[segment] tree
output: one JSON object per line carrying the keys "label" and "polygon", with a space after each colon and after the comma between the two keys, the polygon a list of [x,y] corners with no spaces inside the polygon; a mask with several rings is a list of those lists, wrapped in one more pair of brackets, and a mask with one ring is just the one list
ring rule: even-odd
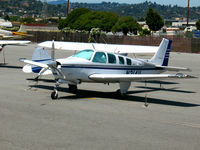
{"label": "tree", "polygon": [[197,30],[200,30],[200,18],[196,23]]}
{"label": "tree", "polygon": [[35,23],[35,19],[30,16],[29,16],[25,18],[21,18],[20,21],[20,23],[25,23],[30,24],[31,23]]}
{"label": "tree", "polygon": [[96,11],[92,11],[82,15],[81,15],[79,19],[77,19],[75,23],[74,23],[72,28],[74,29],[90,31],[93,28],[99,28],[100,30],[107,31],[107,32],[110,31],[117,21],[119,17],[116,13],[108,12]]}
{"label": "tree", "polygon": [[10,18],[7,14],[4,18],[4,20],[8,20],[9,22]]}
{"label": "tree", "polygon": [[161,16],[155,11],[151,8],[149,8],[148,12],[147,12],[145,20],[146,20],[146,24],[149,26],[150,30],[154,31],[158,31],[159,30],[164,26],[164,22]]}
{"label": "tree", "polygon": [[10,21],[19,21],[20,20],[20,16],[10,16]]}
{"label": "tree", "polygon": [[141,30],[141,27],[133,17],[129,16],[124,16],[122,17],[121,17],[113,27],[112,30],[114,32],[118,32],[122,31],[124,35],[127,35],[128,31],[129,32],[136,34],[138,33],[136,32]]}
{"label": "tree", "polygon": [[141,36],[150,35],[151,33],[152,32],[147,29],[143,29],[140,33]]}
{"label": "tree", "polygon": [[58,28],[60,29],[64,29],[62,28],[68,27],[73,28],[74,21],[75,23],[79,18],[80,16],[85,14],[89,12],[90,12],[90,10],[86,8],[78,8],[80,9],[76,9],[71,12],[66,19],[62,19],[59,21]]}

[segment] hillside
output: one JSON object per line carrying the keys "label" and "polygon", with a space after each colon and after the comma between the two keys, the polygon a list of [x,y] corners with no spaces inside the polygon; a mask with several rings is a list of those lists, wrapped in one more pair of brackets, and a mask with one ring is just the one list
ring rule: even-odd
{"label": "hillside", "polygon": [[[103,3],[72,3],[72,8],[74,9],[83,7],[88,8],[92,10],[105,11],[115,12],[121,16],[132,16],[137,19],[145,18],[146,13],[149,7],[150,7],[158,11],[164,19],[173,19],[178,17],[181,18],[185,18],[187,13],[187,8],[185,7],[174,6],[168,5],[160,5],[155,3],[147,2],[142,3],[138,4],[124,4],[105,2],[101,2]],[[25,0],[21,1],[17,0],[0,0],[0,7],[1,5],[0,12],[4,12],[4,16],[6,14],[23,16],[24,15],[29,16],[27,15],[31,16],[33,15],[38,17],[42,14],[43,10],[43,4],[41,1],[37,0]],[[66,0],[57,0],[59,1],[51,2],[51,4],[47,4],[47,16],[66,16],[66,13],[67,7],[66,3],[62,4]],[[190,10],[190,19],[196,19],[200,18],[200,7],[191,7]],[[57,5],[52,5],[55,4]]]}
{"label": "hillside", "polygon": [[[147,2],[142,3],[138,4],[128,4],[110,3],[103,2],[101,3],[96,4],[78,3],[73,3],[73,9],[83,7],[88,8],[92,10],[109,11],[115,12],[119,14],[121,16],[132,16],[137,19],[144,18],[148,9],[150,7],[158,11],[164,19],[171,19],[179,17],[180,18],[185,18],[187,13],[187,8],[185,7],[174,6],[168,5],[160,5],[155,3]],[[190,9],[190,18],[192,19],[196,19],[200,17],[200,7],[193,7],[191,8]]]}
{"label": "hillside", "polygon": [[[12,15],[25,16],[33,16],[40,17],[44,11],[43,10],[43,3],[39,0],[22,0],[24,1],[18,0],[0,0],[0,10],[1,14],[5,15],[6,14]],[[66,14],[66,6],[62,5],[63,6],[57,5],[53,5],[47,4],[47,16],[65,16]]]}

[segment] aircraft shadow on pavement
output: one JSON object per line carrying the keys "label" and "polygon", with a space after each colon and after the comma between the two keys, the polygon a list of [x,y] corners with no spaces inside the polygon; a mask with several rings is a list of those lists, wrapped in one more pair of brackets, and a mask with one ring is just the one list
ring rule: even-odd
{"label": "aircraft shadow on pavement", "polygon": [[[40,79],[42,78],[38,79],[38,82],[42,82],[51,83],[55,83],[55,80],[51,79]],[[26,80],[35,82],[36,80],[33,78],[27,78]]]}
{"label": "aircraft shadow on pavement", "polygon": [[[131,95],[129,94],[146,93],[151,92],[155,92],[161,90],[158,88],[153,88],[151,89],[147,89],[131,91],[128,92],[127,95],[123,96],[124,97],[117,96],[116,92],[107,92],[95,91],[91,91],[87,90],[79,89],[77,94],[71,94],[68,96],[64,96],[58,98],[61,100],[76,100],[86,98],[104,98],[117,100],[128,101],[136,102],[140,102],[144,103],[145,101],[145,95],[144,97],[142,96]],[[172,100],[162,99],[147,97],[147,100],[149,104],[156,104],[173,106],[186,107],[195,107],[200,106],[199,104],[195,104],[191,103],[181,102]],[[53,86],[39,85],[31,85],[30,87],[45,89],[53,91],[54,87]],[[59,87],[58,91],[66,92],[69,93],[68,88]],[[179,92],[179,90],[175,90],[175,92]],[[173,91],[173,89],[170,89],[170,91]],[[180,92],[182,92],[181,90]]]}
{"label": "aircraft shadow on pavement", "polygon": [[160,80],[162,81],[156,80],[153,80],[149,81],[140,81],[138,82],[143,83],[150,84],[148,83],[152,84],[156,84],[167,85],[180,84],[177,82],[168,81],[164,81]]}
{"label": "aircraft shadow on pavement", "polygon": [[4,68],[17,69],[22,69],[22,67],[20,66],[8,65],[9,64],[0,63],[0,68]]}
{"label": "aircraft shadow on pavement", "polygon": [[180,90],[178,88],[180,87],[168,88],[162,88],[150,87],[146,86],[148,87],[142,86],[136,86],[136,88],[142,88],[150,90],[161,91],[175,92],[186,93],[197,93],[193,91]]}

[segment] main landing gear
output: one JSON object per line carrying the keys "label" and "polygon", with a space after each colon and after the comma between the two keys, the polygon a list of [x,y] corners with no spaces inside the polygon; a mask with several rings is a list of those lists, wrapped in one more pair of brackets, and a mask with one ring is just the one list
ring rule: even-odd
{"label": "main landing gear", "polygon": [[[59,83],[57,82],[55,86],[54,90],[51,94],[52,101],[53,100],[59,99],[58,98],[58,93]],[[70,85],[68,85],[69,87],[69,92],[72,93],[76,94],[77,92],[77,85],[68,84]]]}

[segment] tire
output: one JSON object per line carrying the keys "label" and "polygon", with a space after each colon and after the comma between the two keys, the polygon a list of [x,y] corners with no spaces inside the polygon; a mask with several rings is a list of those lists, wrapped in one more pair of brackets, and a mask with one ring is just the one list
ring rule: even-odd
{"label": "tire", "polygon": [[53,100],[59,99],[58,98],[58,93],[55,91],[54,90],[51,94],[52,101]]}

